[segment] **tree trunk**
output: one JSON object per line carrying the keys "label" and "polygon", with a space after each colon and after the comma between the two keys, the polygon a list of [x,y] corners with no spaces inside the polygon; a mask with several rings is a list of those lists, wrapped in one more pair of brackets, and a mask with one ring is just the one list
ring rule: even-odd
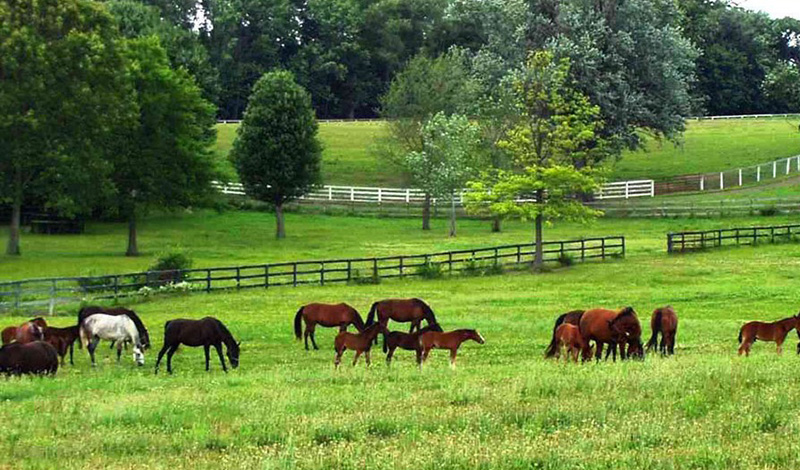
{"label": "tree trunk", "polygon": [[7,247],[6,254],[18,256],[21,254],[20,247],[20,232],[21,210],[21,197],[15,197],[13,204],[10,225],[9,237]]}
{"label": "tree trunk", "polygon": [[135,210],[132,210],[129,215],[128,222],[128,246],[125,255],[131,257],[139,256],[139,253],[137,241],[137,236],[136,217]]}
{"label": "tree trunk", "polygon": [[423,205],[422,214],[422,230],[430,230],[430,218],[431,198],[430,194],[426,193]]}
{"label": "tree trunk", "polygon": [[456,237],[456,210],[455,197],[455,193],[451,193],[451,203],[450,224],[450,228],[449,237]]}
{"label": "tree trunk", "polygon": [[284,218],[283,207],[282,203],[275,205],[276,223],[276,239],[285,239],[285,227]]}
{"label": "tree trunk", "polygon": [[492,226],[491,230],[492,232],[497,233],[501,232],[501,218],[498,216],[494,216],[492,220]]}

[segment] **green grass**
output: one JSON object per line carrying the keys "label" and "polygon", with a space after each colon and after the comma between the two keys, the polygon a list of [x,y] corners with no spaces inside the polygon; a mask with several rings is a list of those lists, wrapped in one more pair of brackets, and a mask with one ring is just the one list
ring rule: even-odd
{"label": "green grass", "polygon": [[[794,353],[794,332],[787,342],[785,355],[776,357],[772,343],[757,342],[749,359],[736,357],[736,334],[743,320],[774,319],[795,314],[800,244],[731,249],[674,257],[641,249],[624,260],[586,264],[539,275],[521,273],[487,277],[385,282],[376,286],[342,286],[291,288],[159,298],[134,306],[149,327],[156,350],[161,346],[162,324],[170,318],[214,315],[223,320],[242,343],[241,367],[225,376],[214,361],[210,374],[203,371],[202,350],[184,348],[174,357],[175,376],[152,375],[156,351],[149,351],[145,368],[134,367],[129,355],[116,365],[108,348],[102,346],[99,367],[91,369],[85,351],[77,351],[76,366],[62,368],[55,379],[17,378],[0,383],[0,452],[3,468],[245,468],[356,469],[569,468],[598,469],[621,468],[793,469],[800,465],[797,371],[800,360]],[[387,369],[378,350],[373,350],[373,367],[350,367],[351,351],[339,371],[333,370],[332,329],[319,329],[316,337],[322,350],[307,353],[291,334],[291,320],[299,305],[313,301],[350,303],[364,312],[376,298],[414,296],[428,300],[445,328],[478,328],[487,344],[465,343],[459,354],[457,371],[447,368],[447,353],[434,351],[425,370],[418,372],[408,351],[397,352],[397,362]],[[579,307],[634,305],[648,333],[649,311],[669,302],[681,317],[676,358],[649,357],[643,363],[557,364],[541,358],[557,314]],[[661,244],[659,223],[653,223],[653,234],[640,234],[641,246]],[[50,321],[57,326],[74,323],[74,311]],[[2,317],[3,324],[18,324],[23,317]]]}

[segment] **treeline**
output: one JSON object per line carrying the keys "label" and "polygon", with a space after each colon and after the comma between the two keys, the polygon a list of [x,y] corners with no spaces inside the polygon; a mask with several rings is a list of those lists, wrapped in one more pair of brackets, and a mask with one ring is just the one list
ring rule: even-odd
{"label": "treeline", "polygon": [[[572,55],[584,55],[587,62],[601,61],[600,70],[613,61],[649,60],[648,54],[658,55],[680,37],[694,52],[691,59],[695,79],[690,83],[691,115],[800,112],[800,73],[798,69],[800,22],[793,19],[774,20],[765,15],[745,10],[717,0],[410,0],[113,0],[110,7],[130,35],[144,31],[159,34],[175,64],[187,67],[198,80],[206,98],[218,106],[218,118],[241,118],[254,82],[266,72],[278,68],[290,70],[311,94],[314,108],[319,118],[359,118],[380,116],[380,98],[388,89],[392,78],[415,56],[437,57],[455,46],[477,56],[519,62],[526,50],[558,45],[572,48]],[[625,56],[594,58],[611,44],[601,45],[606,40],[618,41],[616,48],[642,54],[639,59]],[[603,37],[603,26],[628,33],[615,38]],[[588,67],[585,79],[592,79],[596,70]],[[643,45],[657,47],[649,52]],[[677,37],[663,27],[671,28]]]}

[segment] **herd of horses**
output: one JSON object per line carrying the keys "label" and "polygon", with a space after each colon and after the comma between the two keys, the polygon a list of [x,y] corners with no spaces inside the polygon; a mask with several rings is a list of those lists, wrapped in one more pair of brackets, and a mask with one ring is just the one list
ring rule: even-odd
{"label": "herd of horses", "polygon": [[[345,303],[334,304],[314,303],[301,306],[294,317],[294,332],[297,340],[305,339],[305,349],[309,351],[309,338],[313,349],[318,349],[314,334],[316,326],[340,329],[334,340],[335,364],[337,369],[346,350],[354,350],[354,367],[362,353],[369,367],[371,348],[382,334],[387,366],[391,361],[397,348],[415,352],[417,364],[421,369],[432,349],[450,350],[450,366],[455,368],[457,352],[462,343],[471,340],[484,345],[485,339],[474,329],[443,330],[430,306],[418,298],[407,299],[387,299],[373,303],[365,322],[356,309]],[[92,306],[80,308],[77,325],[64,328],[50,327],[41,316],[19,325],[6,328],[0,333],[3,345],[0,349],[0,374],[55,374],[60,364],[64,365],[67,352],[72,365],[74,342],[88,350],[93,367],[95,363],[95,352],[100,340],[109,340],[117,350],[117,362],[127,345],[132,345],[134,362],[140,366],[144,365],[144,352],[150,348],[150,338],[145,325],[134,311],[125,308]],[[557,317],[550,342],[545,351],[545,357],[577,362],[579,355],[583,361],[602,359],[604,350],[615,362],[618,352],[621,359],[643,359],[646,350],[657,350],[664,356],[674,354],[679,319],[673,307],[665,306],[654,310],[650,319],[651,337],[646,344],[642,344],[642,328],[635,310],[631,307],[614,310],[606,309],[574,310]],[[204,347],[206,372],[210,367],[210,348],[215,347],[223,370],[227,371],[222,345],[233,369],[239,365],[240,345],[222,322],[212,316],[198,320],[178,319],[167,321],[164,326],[164,344],[159,352],[155,367],[156,374],[163,357],[167,355],[167,371],[172,374],[172,358],[179,346]],[[800,313],[794,316],[770,323],[757,321],[745,323],[739,331],[739,355],[748,355],[755,340],[776,342],[778,355],[789,332],[795,329],[800,340]],[[411,324],[408,333],[388,330],[389,321]],[[356,328],[356,334],[346,331],[351,324]],[[800,342],[796,351],[800,355]]]}

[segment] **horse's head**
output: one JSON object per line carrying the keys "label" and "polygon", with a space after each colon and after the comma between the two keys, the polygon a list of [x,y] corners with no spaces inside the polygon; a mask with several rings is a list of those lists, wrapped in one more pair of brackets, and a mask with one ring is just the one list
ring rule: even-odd
{"label": "horse's head", "polygon": [[468,339],[472,339],[473,340],[480,344],[484,344],[485,340],[480,333],[476,330],[469,330],[469,334]]}
{"label": "horse's head", "polygon": [[432,323],[425,327],[420,330],[420,333],[423,333],[429,331],[439,332],[443,332],[443,330],[439,324],[437,323]]}
{"label": "horse's head", "polygon": [[237,368],[239,364],[240,348],[240,342],[233,341],[228,345],[227,350],[227,354],[232,367]]}
{"label": "horse's head", "polygon": [[586,347],[582,349],[582,355],[581,353],[582,361],[583,362],[589,361],[591,360],[594,353],[594,345],[586,344]]}
{"label": "horse's head", "polygon": [[133,358],[135,363],[139,366],[143,366],[145,363],[145,359],[141,343],[136,342],[133,347]]}
{"label": "horse's head", "polygon": [[44,341],[44,331],[43,327],[38,324],[34,321],[28,323],[29,327],[29,331],[32,338],[36,341]]}
{"label": "horse's head", "polygon": [[643,344],[638,337],[633,339],[628,342],[628,348],[627,352],[628,356],[634,359],[644,360],[644,349]]}
{"label": "horse's head", "polygon": [[41,328],[45,328],[47,325],[46,321],[41,317],[37,317],[29,321],[32,323]]}

